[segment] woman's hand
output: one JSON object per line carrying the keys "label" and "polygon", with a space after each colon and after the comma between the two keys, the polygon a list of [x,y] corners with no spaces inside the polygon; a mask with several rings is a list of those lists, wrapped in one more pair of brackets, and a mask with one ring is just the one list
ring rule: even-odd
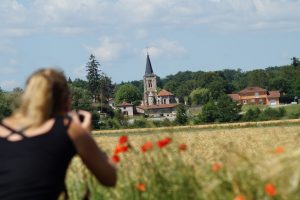
{"label": "woman's hand", "polygon": [[[72,118],[75,123],[80,124],[83,129],[90,133],[91,132],[92,116],[90,112],[82,110],[80,110],[76,112],[72,112],[71,115]],[[81,117],[82,119],[82,120],[80,119]]]}

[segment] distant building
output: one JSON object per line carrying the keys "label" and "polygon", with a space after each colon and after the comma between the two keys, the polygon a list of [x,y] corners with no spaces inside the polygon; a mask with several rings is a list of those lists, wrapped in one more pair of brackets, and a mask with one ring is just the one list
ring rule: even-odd
{"label": "distant building", "polygon": [[170,92],[164,89],[157,93],[157,78],[153,71],[150,59],[149,54],[147,54],[146,67],[144,78],[144,94],[143,99],[141,105],[136,108],[138,113],[143,113],[150,116],[151,117],[163,117],[161,116],[169,117],[176,116],[176,107],[178,106],[179,102],[177,97],[176,97]]}
{"label": "distant building", "polygon": [[123,104],[117,105],[115,106],[120,109],[123,115],[128,116],[133,116],[136,112],[135,113],[135,109],[134,105],[126,102],[121,103]]}
{"label": "distant building", "polygon": [[240,104],[244,105],[248,104],[252,104],[271,105],[279,105],[280,101],[279,103],[280,92],[278,91],[268,91],[265,89],[258,87],[248,87],[237,93],[231,94],[228,95],[232,98],[232,99]]}

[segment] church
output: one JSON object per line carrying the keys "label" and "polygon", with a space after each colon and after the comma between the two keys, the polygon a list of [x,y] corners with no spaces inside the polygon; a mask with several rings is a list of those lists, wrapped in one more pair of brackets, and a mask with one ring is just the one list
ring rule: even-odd
{"label": "church", "polygon": [[176,97],[170,92],[164,89],[163,89],[159,91],[157,89],[157,76],[154,74],[152,66],[149,55],[147,52],[146,66],[144,78],[143,80],[144,84],[144,92],[143,99],[140,106],[137,106],[136,111],[141,114],[145,114],[146,116],[153,117],[175,117],[176,115],[176,108],[179,104],[179,101],[177,97]]}

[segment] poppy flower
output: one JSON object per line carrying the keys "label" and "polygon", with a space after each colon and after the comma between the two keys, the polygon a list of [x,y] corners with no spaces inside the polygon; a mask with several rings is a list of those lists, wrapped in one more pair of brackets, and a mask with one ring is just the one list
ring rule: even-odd
{"label": "poppy flower", "polygon": [[222,168],[222,164],[220,163],[215,163],[211,166],[213,167],[211,168],[213,172],[217,172]]}
{"label": "poppy flower", "polygon": [[138,183],[137,185],[136,183],[136,188],[137,190],[142,192],[146,191],[146,188],[144,183]]}
{"label": "poppy flower", "polygon": [[265,189],[264,187],[266,194],[267,192],[268,196],[272,197],[276,195],[276,189],[275,185],[271,183],[268,183],[265,185]]}
{"label": "poppy flower", "polygon": [[238,195],[233,199],[236,200],[246,200],[246,198],[242,195]]}
{"label": "poppy flower", "polygon": [[117,155],[113,155],[112,160],[112,162],[116,164],[120,162],[120,157]]}
{"label": "poppy flower", "polygon": [[180,144],[179,146],[179,150],[182,151],[186,151],[187,149],[187,145],[185,144]]}
{"label": "poppy flower", "polygon": [[144,145],[141,146],[141,151],[144,152],[145,152],[153,148],[153,145],[151,141],[147,141]]}
{"label": "poppy flower", "polygon": [[284,153],[284,147],[280,146],[276,148],[275,151],[277,154]]}
{"label": "poppy flower", "polygon": [[123,152],[127,152],[128,150],[128,146],[125,146],[117,145],[115,149],[114,154],[118,154]]}
{"label": "poppy flower", "polygon": [[124,144],[128,141],[128,137],[124,135],[123,135],[119,137],[119,144]]}
{"label": "poppy flower", "polygon": [[164,139],[160,140],[157,142],[157,146],[160,148],[162,148],[168,145],[172,140],[171,138],[167,137]]}

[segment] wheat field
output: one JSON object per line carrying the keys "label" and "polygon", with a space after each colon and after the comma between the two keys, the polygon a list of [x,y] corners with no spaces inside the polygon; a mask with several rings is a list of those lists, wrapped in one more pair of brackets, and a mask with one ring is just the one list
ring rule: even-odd
{"label": "wheat field", "polygon": [[[68,186],[72,199],[80,199],[87,187],[91,192],[91,199],[186,199],[232,200],[277,199],[297,200],[300,193],[300,149],[299,145],[300,139],[300,127],[296,122],[291,125],[248,127],[240,128],[234,127],[199,129],[195,128],[147,130],[127,132],[120,131],[116,134],[110,133],[99,134],[94,137],[98,144],[110,157],[114,154],[114,150],[119,141],[119,136],[124,134],[128,136],[128,143],[132,148],[120,156],[121,161],[117,165],[119,177],[119,181],[116,189],[106,189],[98,185],[89,173],[84,170],[78,159],[74,159],[68,174]],[[152,152],[141,153],[141,146],[150,140],[153,144]],[[163,148],[157,148],[156,142],[169,137],[172,142]],[[265,185],[271,183],[276,185],[276,193],[266,193]],[[145,184],[142,191],[135,187],[140,181]],[[183,152],[177,147],[182,144],[187,145]]]}

